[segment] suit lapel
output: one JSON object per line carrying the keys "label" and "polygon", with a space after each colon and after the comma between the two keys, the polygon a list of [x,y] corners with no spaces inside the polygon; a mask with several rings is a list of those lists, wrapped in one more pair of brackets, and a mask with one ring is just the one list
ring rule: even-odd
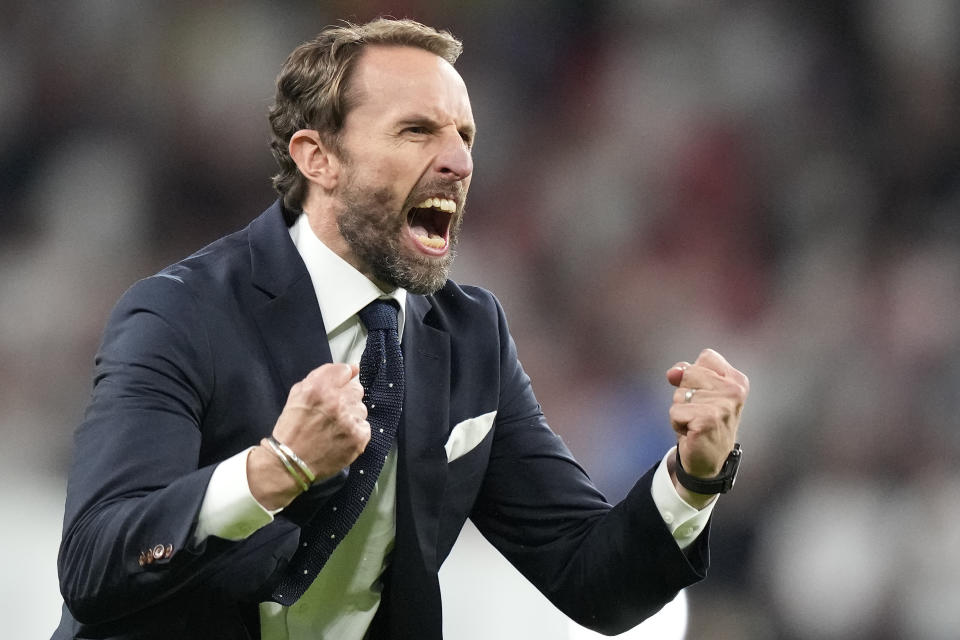
{"label": "suit lapel", "polygon": [[[450,345],[448,333],[431,326],[424,321],[431,308],[427,298],[412,295],[407,298],[407,312],[403,341],[406,389],[399,439],[397,530],[397,547],[403,549],[401,543],[416,543],[429,573],[437,570],[436,549],[442,497],[446,482],[447,466],[444,444],[448,432],[450,387]],[[401,535],[407,532],[415,534],[416,540],[402,540]]]}
{"label": "suit lapel", "polygon": [[255,309],[254,314],[261,336],[283,389],[287,390],[316,367],[332,361],[323,321],[313,285],[305,266],[290,237],[278,202],[252,222],[249,229],[253,285],[266,295]]}

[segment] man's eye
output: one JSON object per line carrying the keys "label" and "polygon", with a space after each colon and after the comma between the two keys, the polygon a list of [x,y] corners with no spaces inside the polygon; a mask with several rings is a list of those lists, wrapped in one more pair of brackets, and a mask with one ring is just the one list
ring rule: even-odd
{"label": "man's eye", "polygon": [[419,135],[428,133],[428,129],[423,126],[412,126],[404,129],[404,132],[409,133],[415,134]]}

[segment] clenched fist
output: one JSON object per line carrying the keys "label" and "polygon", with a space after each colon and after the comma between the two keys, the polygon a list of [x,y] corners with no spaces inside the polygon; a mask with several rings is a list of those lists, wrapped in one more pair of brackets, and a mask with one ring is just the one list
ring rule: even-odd
{"label": "clenched fist", "polygon": [[[343,364],[324,364],[311,372],[291,388],[287,401],[277,421],[272,434],[274,438],[288,447],[312,469],[318,479],[329,477],[351,464],[364,450],[370,438],[370,427],[367,421],[367,410],[363,402],[363,388],[358,380],[358,366]],[[296,481],[287,471],[276,455],[261,445],[252,451],[247,462],[247,472],[251,493],[265,508],[274,509],[286,506],[301,490]]]}
{"label": "clenched fist", "polygon": [[[711,349],[704,349],[694,363],[679,362],[667,372],[668,381],[676,387],[669,413],[672,426],[677,435],[679,456],[684,469],[690,475],[705,478],[717,476],[734,446],[741,416],[749,390],[749,381],[745,375],[733,367],[718,353]],[[713,499],[689,492],[678,483],[671,467],[671,475],[680,495],[694,506],[701,506]]]}

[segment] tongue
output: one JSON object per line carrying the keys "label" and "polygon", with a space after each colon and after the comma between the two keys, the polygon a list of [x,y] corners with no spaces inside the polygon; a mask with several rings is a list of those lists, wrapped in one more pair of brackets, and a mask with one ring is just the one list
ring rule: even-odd
{"label": "tongue", "polygon": [[432,212],[420,209],[414,209],[408,222],[410,231],[422,246],[434,249],[441,249],[445,247],[446,241],[444,237],[438,233],[433,223]]}
{"label": "tongue", "polygon": [[422,237],[429,237],[430,234],[423,225],[419,224],[411,224],[410,227],[411,231],[416,235]]}
{"label": "tongue", "polygon": [[432,223],[430,229],[427,228],[427,223],[431,222],[431,218],[426,217],[432,215],[427,211],[418,209],[414,209],[409,223],[410,229],[416,236],[423,238],[431,238],[435,239],[440,237],[433,228]]}

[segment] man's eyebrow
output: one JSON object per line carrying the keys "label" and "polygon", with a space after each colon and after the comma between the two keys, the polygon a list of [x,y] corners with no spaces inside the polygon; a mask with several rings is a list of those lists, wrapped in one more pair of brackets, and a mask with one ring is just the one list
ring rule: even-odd
{"label": "man's eyebrow", "polygon": [[428,116],[411,115],[400,118],[397,122],[397,126],[401,127],[414,125],[417,126],[425,126],[431,128],[437,128],[440,124],[435,120]]}
{"label": "man's eyebrow", "polygon": [[[399,118],[396,126],[401,128],[411,126],[423,126],[430,129],[439,129],[442,125],[438,121],[429,116],[414,115]],[[458,127],[459,132],[473,138],[476,134],[476,126],[472,123],[468,123]]]}

